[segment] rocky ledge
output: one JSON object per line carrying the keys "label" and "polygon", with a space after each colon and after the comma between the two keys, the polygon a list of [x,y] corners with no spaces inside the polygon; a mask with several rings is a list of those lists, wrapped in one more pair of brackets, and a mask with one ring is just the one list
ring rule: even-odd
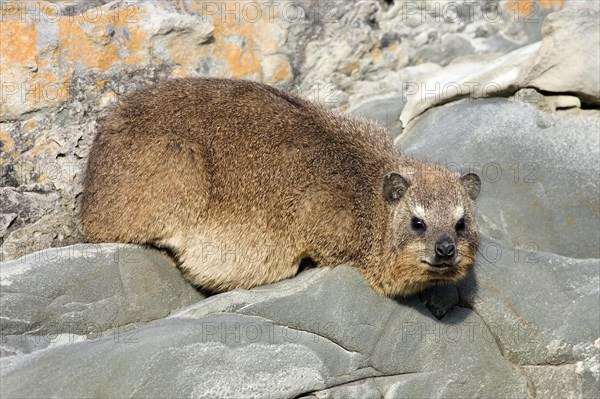
{"label": "rocky ledge", "polygon": [[259,397],[377,398],[384,397],[555,397],[598,397],[600,339],[598,306],[599,260],[580,260],[514,248],[486,237],[482,244],[483,253],[473,274],[457,286],[440,286],[413,297],[393,300],[376,295],[358,272],[346,266],[305,271],[293,279],[248,291],[238,290],[204,299],[184,281],[165,256],[153,250],[126,245],[81,245],[44,251],[4,264],[1,271],[2,297],[1,389],[3,397]]}
{"label": "rocky ledge", "polygon": [[[600,398],[600,188],[600,101],[597,10],[560,11],[547,17],[540,43],[499,41],[507,32],[485,33],[492,26],[476,21],[439,39],[414,18],[396,26],[405,2],[362,2],[356,10],[345,6],[341,29],[355,39],[349,42],[329,40],[333,25],[324,27],[317,39],[302,34],[309,58],[289,58],[299,82],[309,82],[330,74],[344,91],[349,111],[386,124],[402,152],[458,170],[478,172],[484,182],[476,215],[483,235],[475,270],[460,284],[435,287],[410,298],[387,299],[374,293],[359,273],[347,266],[309,270],[290,280],[250,290],[239,290],[207,297],[190,286],[167,256],[155,250],[131,245],[83,244],[47,249],[76,240],[75,198],[80,188],[80,169],[100,111],[120,93],[111,77],[111,59],[90,56],[71,42],[59,42],[68,55],[106,68],[106,88],[98,97],[98,110],[81,93],[100,82],[74,78],[67,107],[28,108],[28,102],[3,103],[15,115],[0,123],[0,143],[10,162],[2,162],[0,232],[2,239],[0,274],[0,397],[48,397],[401,398],[513,397],[518,398]],[[186,12],[172,12],[124,30],[97,29],[88,32],[96,46],[110,46],[118,38],[153,37],[152,58],[173,58],[171,41],[200,44],[202,51],[224,54],[219,46],[229,46],[217,18],[210,24],[196,24]],[[352,48],[363,49],[354,58],[365,60],[370,38],[357,35],[365,24],[382,33],[380,54],[373,48],[373,63],[357,65],[344,76]],[[55,158],[64,178],[51,187],[24,165],[54,165]],[[274,34],[257,39],[257,55],[276,62],[283,56],[268,44],[282,35]],[[138,57],[148,80],[160,79],[160,71],[144,66],[145,49],[133,47],[112,57]],[[170,2],[140,3],[139,15],[151,15],[154,7],[176,7]],[[38,64],[13,73],[33,73],[52,64],[30,54]],[[275,71],[268,62],[249,74],[232,75],[253,78]],[[455,91],[475,82],[494,90]],[[459,40],[465,35],[486,51],[476,51]],[[276,24],[270,28],[298,33],[299,27]],[[13,18],[8,32],[21,33],[19,20]],[[385,66],[388,59],[405,60],[408,64]],[[418,48],[410,58],[394,53]],[[409,75],[417,86],[400,87]],[[33,155],[48,156],[54,163],[45,163]],[[41,24],[35,28],[44,33],[53,26]],[[72,174],[63,168],[76,158]],[[180,76],[181,69],[168,69],[170,76]],[[81,69],[81,60],[73,63],[75,72]],[[458,55],[470,55],[451,62]]]}

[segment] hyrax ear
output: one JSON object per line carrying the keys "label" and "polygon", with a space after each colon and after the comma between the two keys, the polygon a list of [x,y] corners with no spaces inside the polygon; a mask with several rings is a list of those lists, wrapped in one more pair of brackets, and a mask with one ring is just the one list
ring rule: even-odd
{"label": "hyrax ear", "polygon": [[467,193],[472,200],[475,200],[478,196],[480,192],[481,186],[481,181],[478,175],[473,173],[468,173],[460,177],[460,180]]}
{"label": "hyrax ear", "polygon": [[406,179],[396,172],[392,172],[384,177],[383,186],[383,194],[385,199],[390,203],[394,203],[400,200],[408,188],[409,184]]}

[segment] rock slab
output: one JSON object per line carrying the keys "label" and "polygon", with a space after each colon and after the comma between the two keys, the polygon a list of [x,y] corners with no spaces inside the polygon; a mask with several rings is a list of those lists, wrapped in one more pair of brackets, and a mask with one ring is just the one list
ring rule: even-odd
{"label": "rock slab", "polygon": [[[200,297],[180,285],[173,274],[168,288],[182,293],[177,301],[154,290],[145,297],[146,308],[167,297],[171,302],[151,314],[140,315],[140,306],[119,302],[120,318],[109,317],[107,312],[88,313],[110,333],[81,335],[50,326],[62,325],[73,301],[64,300],[54,306],[67,311],[47,311],[43,322],[38,321],[38,315],[24,312],[19,322],[4,323],[0,366],[1,396],[116,397],[142,396],[283,398],[398,397],[467,398],[472,397],[536,397],[536,391],[548,393],[538,397],[558,397],[566,392],[577,392],[583,397],[595,397],[600,379],[597,364],[600,342],[600,323],[596,315],[578,310],[598,308],[598,285],[600,266],[598,260],[571,260],[552,254],[536,254],[539,264],[515,263],[512,249],[484,236],[482,248],[501,248],[502,256],[494,259],[482,252],[474,272],[460,285],[430,289],[427,302],[415,296],[395,300],[378,296],[355,269],[342,265],[332,269],[311,269],[292,279],[248,291],[239,289],[192,303]],[[7,288],[35,287],[36,292],[51,293],[62,288],[72,299],[86,292],[88,299],[79,298],[78,302],[99,303],[94,281],[75,277],[77,290],[55,276],[54,261],[42,261],[36,268],[29,258],[2,264],[3,300]],[[139,247],[125,246],[126,258],[145,260],[163,255]],[[95,248],[80,245],[63,249],[74,252],[69,262],[85,268],[86,253]],[[139,271],[140,262],[107,267],[107,273],[126,277]],[[106,253],[93,257],[99,264],[114,265],[114,246],[101,246]],[[149,286],[126,289],[131,299]],[[170,275],[175,271],[168,262],[156,263]],[[3,318],[18,308],[2,305]],[[569,382],[560,386],[551,382],[559,375]],[[86,326],[86,318],[73,319],[73,323]],[[126,331],[114,327],[132,322]],[[447,294],[449,289],[458,290],[458,297]],[[542,314],[539,306],[547,306],[551,311]],[[551,291],[552,299],[539,295]],[[23,305],[32,306],[24,294]],[[73,269],[66,268],[66,273],[72,277]],[[154,284],[158,276],[148,275]],[[136,317],[127,311],[137,309]],[[555,311],[565,318],[553,317]]]}

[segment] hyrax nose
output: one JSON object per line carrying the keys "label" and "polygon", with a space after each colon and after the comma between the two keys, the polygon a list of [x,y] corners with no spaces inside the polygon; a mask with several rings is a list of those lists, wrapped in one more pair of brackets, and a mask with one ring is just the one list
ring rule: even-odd
{"label": "hyrax nose", "polygon": [[451,258],[455,255],[456,249],[455,251],[455,246],[451,239],[447,236],[443,236],[436,242],[435,247],[435,251],[436,255],[440,258],[447,259]]}

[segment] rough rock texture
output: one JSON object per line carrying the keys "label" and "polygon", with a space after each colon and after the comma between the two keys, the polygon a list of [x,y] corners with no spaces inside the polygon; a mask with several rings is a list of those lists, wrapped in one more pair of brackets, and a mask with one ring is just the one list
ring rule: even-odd
{"label": "rough rock texture", "polygon": [[[482,98],[513,94],[522,88],[532,87],[543,92],[575,95],[582,103],[594,106],[600,105],[600,15],[600,11],[587,8],[565,10],[551,14],[544,22],[542,41],[520,48],[502,56],[490,54],[457,58],[447,67],[431,75],[422,84],[406,83],[407,103],[400,118],[405,126],[427,109],[463,98]],[[577,103],[567,102],[568,106],[578,106]]]}

